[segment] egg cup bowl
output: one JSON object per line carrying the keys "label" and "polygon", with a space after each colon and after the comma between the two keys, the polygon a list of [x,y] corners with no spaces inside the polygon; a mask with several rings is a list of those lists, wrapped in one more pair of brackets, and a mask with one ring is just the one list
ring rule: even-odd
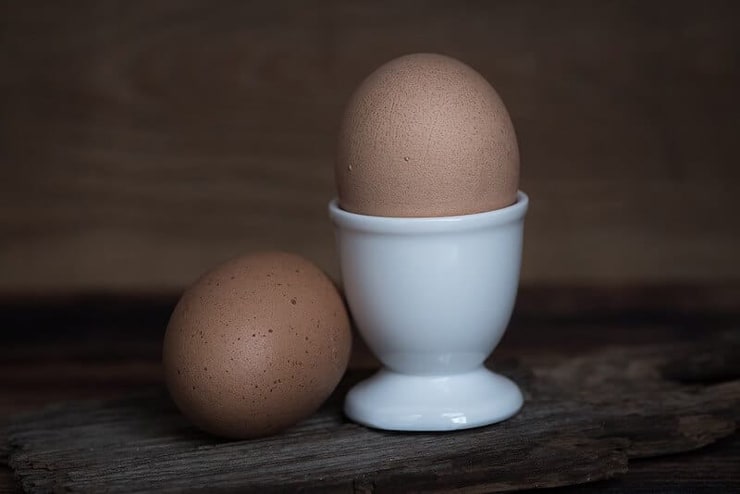
{"label": "egg cup bowl", "polygon": [[377,374],[353,387],[345,399],[344,411],[350,419],[367,426],[382,429],[408,431],[443,431],[479,427],[504,420],[514,415],[522,407],[523,397],[516,383],[484,367],[484,362],[501,339],[511,316],[518,286],[522,247],[524,218],[528,205],[528,196],[520,191],[514,204],[498,210],[461,216],[415,218],[368,216],[349,212],[340,208],[337,199],[330,202],[329,213],[335,228],[344,288],[351,313],[363,338],[384,366]]}

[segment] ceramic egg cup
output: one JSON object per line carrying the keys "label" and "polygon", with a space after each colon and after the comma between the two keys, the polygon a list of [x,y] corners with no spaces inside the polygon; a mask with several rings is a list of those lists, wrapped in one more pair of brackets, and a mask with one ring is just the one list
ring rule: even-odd
{"label": "ceramic egg cup", "polygon": [[329,206],[330,216],[335,226],[344,287],[350,309],[361,335],[384,366],[377,374],[352,388],[345,399],[345,413],[354,421],[374,428],[408,431],[442,431],[477,427],[508,419],[522,407],[523,399],[519,388],[510,380],[485,368],[483,364],[503,336],[513,309],[518,285],[522,246],[524,217],[528,206],[527,194],[520,192],[514,205],[488,212],[451,217],[405,218],[360,215],[342,210],[335,199]]}

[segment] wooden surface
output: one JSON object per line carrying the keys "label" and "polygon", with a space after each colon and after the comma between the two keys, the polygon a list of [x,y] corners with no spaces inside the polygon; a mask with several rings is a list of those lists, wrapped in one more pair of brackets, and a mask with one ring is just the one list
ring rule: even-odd
{"label": "wooden surface", "polygon": [[[348,422],[340,411],[345,385],[320,412],[278,436],[254,440],[226,442],[199,432],[180,415],[163,389],[151,395],[112,402],[82,402],[56,406],[13,422],[8,430],[9,464],[28,492],[194,492],[198,491],[313,492],[449,492],[455,490],[490,492],[573,485],[607,479],[627,471],[629,459],[668,455],[700,448],[735,433],[740,407],[740,339],[735,334],[702,347],[669,344],[652,348],[606,351],[576,358],[523,359],[518,366],[497,368],[516,380],[524,389],[526,405],[516,417],[494,426],[450,433],[399,433],[373,430]],[[348,375],[348,381],[356,381],[356,373]]]}
{"label": "wooden surface", "polygon": [[44,1],[0,3],[0,292],[180,289],[210,265],[245,250],[275,247],[302,252],[336,275],[332,234],[324,207],[333,194],[332,166],[335,132],[340,109],[356,84],[377,65],[404,52],[434,51],[455,55],[475,67],[497,87],[511,111],[522,145],[522,187],[533,197],[527,225],[523,278],[533,282],[696,282],[740,279],[740,224],[734,212],[740,210],[737,131],[740,126],[740,28],[740,4],[733,1],[626,1],[614,2],[517,0],[450,2],[297,2],[89,0],[70,3]]}
{"label": "wooden surface", "polygon": [[[694,349],[696,353],[667,352],[660,357],[676,361],[681,365],[661,367],[665,375],[683,389],[705,389],[694,397],[707,396],[707,390],[729,390],[722,384],[738,380],[735,365],[740,359],[729,346],[710,343],[724,334],[737,338],[740,319],[740,286],[688,287],[528,287],[522,291],[512,323],[495,355],[497,364],[518,379],[523,374],[517,364],[551,366],[557,363],[576,366],[586,355],[607,351],[616,344],[636,356],[657,345],[673,344]],[[111,295],[78,297],[1,300],[0,310],[0,464],[7,462],[8,449],[3,426],[19,413],[34,413],[51,403],[78,399],[115,400],[161,386],[160,354],[162,331],[177,296],[145,297],[117,297]],[[630,460],[628,473],[606,480],[552,492],[599,493],[702,493],[733,492],[740,489],[740,436],[736,434],[700,450],[663,457]],[[0,466],[0,492],[16,492],[17,487],[8,468]],[[374,364],[362,353],[354,355],[353,366],[357,373]],[[634,364],[625,366],[625,378],[646,368]],[[559,379],[578,379],[590,376],[587,371],[570,376],[560,374]],[[699,349],[709,350],[709,358],[703,361]],[[657,438],[670,429],[661,427],[656,430]],[[634,426],[636,417],[623,418]],[[574,413],[575,421],[588,418]]]}

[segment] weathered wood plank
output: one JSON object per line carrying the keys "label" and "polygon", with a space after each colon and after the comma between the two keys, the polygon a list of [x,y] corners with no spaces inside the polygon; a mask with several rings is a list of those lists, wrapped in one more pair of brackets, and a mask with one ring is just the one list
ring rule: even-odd
{"label": "weathered wood plank", "polygon": [[[523,358],[517,365],[499,364],[499,368],[525,387],[527,404],[517,417],[495,426],[447,434],[409,434],[375,431],[347,422],[338,410],[342,392],[363,373],[353,373],[321,412],[282,435],[257,440],[224,442],[195,430],[178,413],[162,391],[112,402],[72,402],[27,415],[12,424],[9,430],[10,462],[27,490],[37,492],[66,489],[73,491],[136,491],[256,489],[262,492],[292,490],[335,492],[455,491],[486,492],[577,484],[607,478],[626,471],[629,459],[658,456],[697,449],[733,433],[740,414],[740,361],[731,358],[740,344],[737,332],[705,344],[617,348],[574,358],[542,357]],[[686,367],[685,375],[677,363],[691,358],[723,373],[710,372],[702,376],[694,364]]]}
{"label": "weathered wood plank", "polygon": [[[708,494],[740,492],[740,474],[738,470],[738,458],[740,458],[740,434],[736,433],[732,436],[700,450],[688,453],[641,461],[630,462],[629,473],[609,480],[574,486],[550,489],[546,494]],[[539,493],[542,491],[527,490],[531,494]]]}
{"label": "weathered wood plank", "polygon": [[628,1],[614,2],[515,0],[453,4],[431,0],[400,5],[396,2],[247,2],[86,0],[63,5],[58,2],[3,2],[0,14],[0,223],[0,290],[155,289],[180,288],[212,264],[245,250],[277,247],[299,251],[336,275],[332,235],[324,207],[333,193],[332,166],[335,131],[341,107],[354,87],[375,65],[410,51],[438,51],[457,56],[479,69],[500,91],[512,113],[521,140],[523,188],[532,194],[523,275],[529,281],[740,280],[740,226],[733,212],[740,210],[736,134],[740,125],[738,3],[730,1]]}

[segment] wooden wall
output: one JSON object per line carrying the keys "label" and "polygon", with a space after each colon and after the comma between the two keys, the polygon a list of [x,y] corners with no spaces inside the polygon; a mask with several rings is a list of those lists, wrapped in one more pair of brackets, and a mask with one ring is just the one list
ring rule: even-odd
{"label": "wooden wall", "polygon": [[178,289],[212,264],[246,250],[275,247],[304,253],[336,275],[332,233],[324,210],[333,193],[332,163],[336,127],[342,105],[358,82],[379,64],[404,52],[433,51],[456,56],[478,69],[500,91],[515,121],[522,153],[522,187],[533,198],[527,226],[523,279],[528,283],[622,283],[740,281],[740,3],[732,1],[643,1],[537,0],[392,2],[388,0],[343,2],[162,0],[144,1],[0,2],[0,292]]}

